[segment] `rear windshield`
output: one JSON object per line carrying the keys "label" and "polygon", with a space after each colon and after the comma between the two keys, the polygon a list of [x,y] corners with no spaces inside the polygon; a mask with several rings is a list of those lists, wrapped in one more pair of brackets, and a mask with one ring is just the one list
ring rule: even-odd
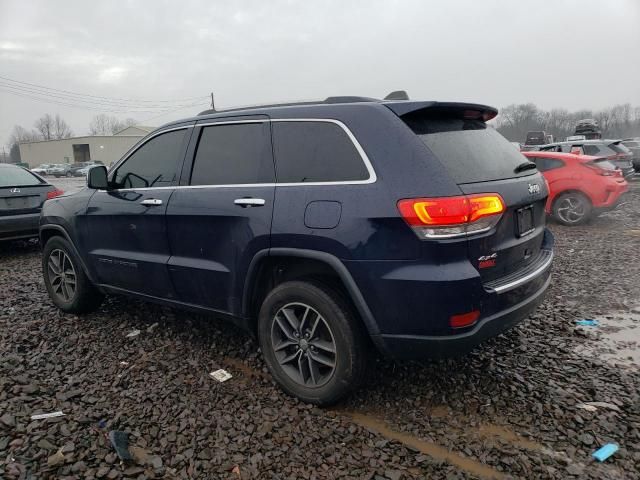
{"label": "rear windshield", "polygon": [[33,186],[42,184],[39,178],[23,168],[17,167],[4,167],[0,169],[0,187],[10,187]]}
{"label": "rear windshield", "polygon": [[600,159],[593,161],[594,162],[592,163],[600,168],[607,170],[616,170],[617,168],[613,163],[606,159]]}
{"label": "rear windshield", "polygon": [[483,121],[449,117],[420,115],[407,115],[402,118],[412,130],[416,134],[444,165],[457,184],[480,182],[531,175],[536,173],[536,169],[528,169],[516,174],[516,168],[528,160],[518,151],[500,134],[495,129],[488,127]]}
{"label": "rear windshield", "polygon": [[630,151],[627,147],[623,145],[618,143],[619,144],[610,144],[609,147],[617,153],[626,153],[624,154],[630,153]]}
{"label": "rear windshield", "polygon": [[545,132],[528,132],[527,135],[525,143],[527,145],[542,145],[548,142],[545,134],[543,133]]}

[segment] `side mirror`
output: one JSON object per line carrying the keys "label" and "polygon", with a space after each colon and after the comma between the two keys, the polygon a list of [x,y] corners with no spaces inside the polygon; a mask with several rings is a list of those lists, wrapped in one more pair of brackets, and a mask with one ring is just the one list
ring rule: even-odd
{"label": "side mirror", "polygon": [[101,165],[99,166],[95,166],[89,169],[87,176],[87,184],[88,188],[95,189],[99,189],[106,190],[108,186],[107,168]]}

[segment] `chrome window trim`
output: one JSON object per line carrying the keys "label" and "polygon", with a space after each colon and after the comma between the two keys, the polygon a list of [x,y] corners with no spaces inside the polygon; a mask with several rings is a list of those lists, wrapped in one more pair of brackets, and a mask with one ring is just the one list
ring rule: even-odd
{"label": "chrome window trim", "polygon": [[[116,192],[139,191],[169,189],[191,189],[216,188],[282,187],[316,186],[359,185],[371,184],[377,182],[377,176],[369,158],[360,143],[348,127],[341,120],[325,118],[295,118],[273,119],[263,118],[265,119],[227,121],[199,123],[162,130],[145,139],[144,143],[137,144],[119,161],[111,168],[113,172],[134,153],[151,139],[166,132],[197,127],[237,124],[244,124],[282,122],[316,122],[331,123],[337,125],[345,132],[363,161],[370,177],[364,180],[342,181],[304,182],[293,182],[289,183],[281,182],[241,184],[207,185],[191,185],[116,189],[108,190]],[[104,192],[107,190],[98,190]]]}

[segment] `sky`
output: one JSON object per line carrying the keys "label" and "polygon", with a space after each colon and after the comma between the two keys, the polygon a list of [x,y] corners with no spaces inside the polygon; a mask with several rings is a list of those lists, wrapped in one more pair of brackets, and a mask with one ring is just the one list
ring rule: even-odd
{"label": "sky", "polygon": [[6,142],[15,124],[31,129],[36,119],[46,113],[61,114],[76,135],[86,134],[92,117],[100,112],[137,120],[140,124],[155,126],[205,110],[213,91],[217,108],[283,101],[316,99],[334,95],[360,95],[381,98],[393,90],[405,89],[411,98],[424,100],[471,101],[500,107],[515,103],[533,102],[542,108],[597,109],[626,102],[640,107],[640,0],[496,0],[334,1],[254,0],[226,2],[213,0],[147,1],[70,0],[66,1],[0,0],[0,146]]}

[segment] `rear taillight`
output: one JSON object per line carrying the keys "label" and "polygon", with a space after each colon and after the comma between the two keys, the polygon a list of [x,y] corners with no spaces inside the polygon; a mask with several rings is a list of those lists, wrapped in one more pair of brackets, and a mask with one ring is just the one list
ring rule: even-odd
{"label": "rear taillight", "polygon": [[63,194],[64,192],[64,191],[59,189],[55,189],[55,190],[47,192],[47,199],[52,199]]}
{"label": "rear taillight", "polygon": [[621,176],[621,171],[619,170],[612,170],[604,169],[594,164],[589,163],[583,164],[588,168],[592,170],[597,174],[603,176],[617,176],[618,174],[619,171]]}
{"label": "rear taillight", "polygon": [[403,218],[421,239],[438,238],[453,238],[486,231],[496,225],[505,210],[505,205],[501,195],[493,193],[478,194],[450,197],[405,199],[399,201],[397,205]]}

